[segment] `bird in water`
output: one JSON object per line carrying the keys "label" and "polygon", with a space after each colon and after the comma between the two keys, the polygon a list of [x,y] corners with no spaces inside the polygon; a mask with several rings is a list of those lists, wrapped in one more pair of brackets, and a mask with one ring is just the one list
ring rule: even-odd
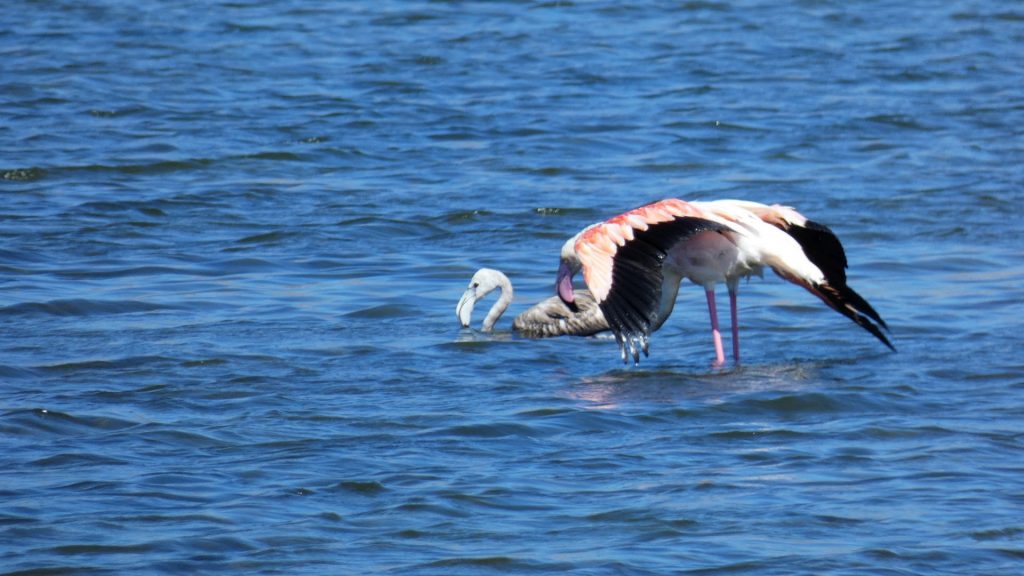
{"label": "bird in water", "polygon": [[716,356],[713,366],[721,367],[725,362],[715,299],[715,286],[725,282],[730,296],[733,356],[738,364],[740,357],[737,311],[737,292],[740,279],[761,274],[767,266],[782,278],[803,287],[895,351],[882,329],[888,331],[887,325],[867,301],[846,284],[847,259],[841,242],[828,227],[810,220],[789,207],[737,200],[698,202],[666,199],[625,212],[608,220],[587,227],[564,244],[555,289],[564,303],[573,304],[578,293],[572,286],[573,275],[579,270],[616,338],[623,361],[638,363],[641,351],[648,356],[649,338],[671,315],[681,280],[687,279],[705,288]]}
{"label": "bird in water", "polygon": [[[512,329],[526,337],[549,337],[565,335],[585,336],[608,330],[608,326],[601,309],[587,290],[575,291],[572,303],[567,303],[556,296],[546,299],[520,314],[513,320]],[[496,289],[502,293],[491,307],[482,324],[482,331],[489,332],[511,303],[513,295],[512,285],[507,276],[498,270],[483,268],[476,272],[455,308],[462,327],[468,327],[471,322],[474,304]]]}

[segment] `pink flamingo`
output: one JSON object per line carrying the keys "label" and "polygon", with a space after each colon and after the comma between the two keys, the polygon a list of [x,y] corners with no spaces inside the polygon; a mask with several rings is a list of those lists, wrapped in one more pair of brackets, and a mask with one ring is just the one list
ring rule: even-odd
{"label": "pink flamingo", "polygon": [[564,302],[573,303],[575,296],[571,278],[581,269],[584,280],[596,300],[616,338],[624,363],[630,356],[638,364],[640,351],[647,355],[651,333],[661,327],[671,313],[681,281],[685,278],[705,288],[718,368],[726,363],[715,301],[715,285],[723,281],[729,290],[734,361],[739,362],[740,354],[737,315],[737,289],[741,278],[762,274],[765,265],[786,280],[803,287],[896,351],[879,327],[888,331],[888,327],[869,303],[846,284],[846,254],[836,235],[827,227],[810,220],[789,207],[736,200],[697,202],[667,199],[625,212],[608,220],[589,226],[563,245],[555,290]]}

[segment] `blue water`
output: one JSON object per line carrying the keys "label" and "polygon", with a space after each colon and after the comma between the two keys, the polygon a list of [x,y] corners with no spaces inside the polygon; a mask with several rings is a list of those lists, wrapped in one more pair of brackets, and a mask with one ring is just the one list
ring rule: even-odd
{"label": "blue water", "polygon": [[[1024,574],[1024,224],[1024,10],[1017,2],[766,2],[352,2],[34,2],[15,0],[0,9],[0,574],[13,574],[761,574]],[[805,292],[774,277],[751,281],[740,293],[744,365],[714,371],[702,290],[684,286],[674,316],[652,340],[652,356],[637,367],[624,367],[610,338],[522,339],[510,334],[511,315],[552,294],[559,246],[584,225],[660,197],[739,198],[790,204],[836,230],[849,251],[850,282],[892,326],[897,354]],[[474,269],[502,268],[516,284],[516,300],[494,335],[458,328],[453,308]]]}

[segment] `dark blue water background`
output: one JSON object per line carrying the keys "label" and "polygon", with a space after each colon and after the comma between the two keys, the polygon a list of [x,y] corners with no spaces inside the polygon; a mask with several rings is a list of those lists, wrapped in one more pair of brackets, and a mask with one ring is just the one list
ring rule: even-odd
{"label": "dark blue water background", "polygon": [[[651,574],[1024,574],[1024,320],[1024,10],[1018,2],[832,1],[767,2],[413,2],[90,2],[13,0],[0,13],[0,574]],[[713,371],[703,293],[690,285],[640,368],[622,367],[610,339],[525,340],[509,334],[510,316],[492,336],[457,328],[454,304],[477,266],[501,267],[518,286],[512,314],[550,295],[561,242],[585,225],[661,197],[736,197],[791,204],[837,231],[849,251],[851,282],[893,327],[897,355],[799,289],[770,276],[742,287],[743,367]]]}

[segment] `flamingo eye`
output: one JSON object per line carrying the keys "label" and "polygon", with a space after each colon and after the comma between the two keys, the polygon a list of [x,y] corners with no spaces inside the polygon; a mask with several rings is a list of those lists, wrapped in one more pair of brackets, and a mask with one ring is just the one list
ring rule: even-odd
{"label": "flamingo eye", "polygon": [[479,283],[478,282],[474,282],[473,284],[472,282],[472,288],[477,288],[479,287]]}

